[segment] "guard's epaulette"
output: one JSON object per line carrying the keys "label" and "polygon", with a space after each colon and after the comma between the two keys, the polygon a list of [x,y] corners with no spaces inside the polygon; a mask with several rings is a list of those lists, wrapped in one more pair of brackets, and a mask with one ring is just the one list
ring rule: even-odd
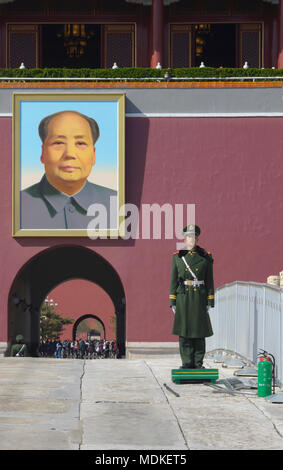
{"label": "guard's epaulette", "polygon": [[199,254],[199,255],[204,257],[213,263],[214,259],[213,261],[212,255],[210,251],[206,251],[205,249],[198,246],[197,245],[197,250]]}
{"label": "guard's epaulette", "polygon": [[212,256],[211,252],[208,251],[206,256],[213,264],[214,260],[212,257]]}

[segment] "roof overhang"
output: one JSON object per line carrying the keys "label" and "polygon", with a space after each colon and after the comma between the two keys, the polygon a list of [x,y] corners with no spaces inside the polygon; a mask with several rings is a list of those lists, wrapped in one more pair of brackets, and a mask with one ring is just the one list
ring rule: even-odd
{"label": "roof overhang", "polygon": [[[152,5],[152,0],[125,0],[126,2],[131,3],[141,4],[145,6],[148,6]],[[163,0],[164,5],[169,5],[177,2],[181,0]]]}
{"label": "roof overhang", "polygon": [[[152,5],[152,0],[125,0],[126,2],[131,3],[141,4],[145,6]],[[164,5],[169,5],[173,3],[179,2],[181,0],[163,0]],[[277,5],[279,4],[279,0],[263,0],[261,1],[269,3],[272,4]],[[14,1],[12,0],[7,0],[10,1]]]}

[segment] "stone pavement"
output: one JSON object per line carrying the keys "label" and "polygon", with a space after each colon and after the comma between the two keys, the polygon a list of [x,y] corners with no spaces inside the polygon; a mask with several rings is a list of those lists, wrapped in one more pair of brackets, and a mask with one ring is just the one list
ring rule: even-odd
{"label": "stone pavement", "polygon": [[[0,358],[0,450],[66,450],[71,449],[92,450],[96,449],[131,450],[198,450],[283,449],[283,404],[273,404],[257,396],[221,394],[202,384],[192,384],[178,385],[171,382],[171,369],[180,367],[179,355],[172,355],[137,360],[123,359],[85,360],[30,358]],[[234,369],[225,369],[220,365],[206,359],[205,367],[219,368],[220,378],[233,376]],[[176,396],[164,387],[164,383],[181,395]]]}

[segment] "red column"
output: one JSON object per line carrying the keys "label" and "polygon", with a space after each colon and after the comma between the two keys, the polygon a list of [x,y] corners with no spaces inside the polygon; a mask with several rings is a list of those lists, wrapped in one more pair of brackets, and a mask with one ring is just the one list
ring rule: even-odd
{"label": "red column", "polygon": [[154,69],[159,61],[162,66],[163,52],[163,0],[152,0],[151,15],[152,40],[152,51],[150,65]]}
{"label": "red column", "polygon": [[283,0],[279,0],[278,17],[278,56],[277,67],[279,68],[283,68]]}
{"label": "red column", "polygon": [[278,46],[278,40],[277,42],[278,34],[278,18],[279,17],[275,16],[272,18],[271,25],[271,35],[272,33],[271,42],[272,46],[271,50],[271,54],[270,67],[275,67],[277,66]]}

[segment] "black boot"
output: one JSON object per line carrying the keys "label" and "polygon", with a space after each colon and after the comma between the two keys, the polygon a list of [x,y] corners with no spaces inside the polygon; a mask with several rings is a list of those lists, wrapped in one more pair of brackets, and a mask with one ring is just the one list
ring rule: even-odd
{"label": "black boot", "polygon": [[183,369],[193,369],[196,367],[189,365],[191,364],[189,364],[186,363],[178,368]]}

